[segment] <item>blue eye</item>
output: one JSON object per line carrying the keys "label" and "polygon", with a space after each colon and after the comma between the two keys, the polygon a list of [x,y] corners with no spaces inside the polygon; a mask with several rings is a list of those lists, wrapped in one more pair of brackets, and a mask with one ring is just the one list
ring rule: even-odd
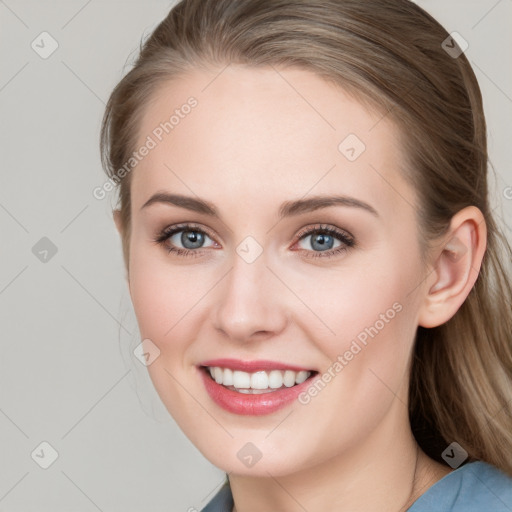
{"label": "blue eye", "polygon": [[[331,226],[319,225],[300,232],[298,236],[300,243],[300,241],[309,237],[311,239],[309,243],[314,249],[319,249],[312,251],[306,250],[307,256],[313,258],[322,257],[326,258],[335,256],[348,250],[356,245],[353,237]],[[335,239],[341,242],[335,249],[333,246]]]}
{"label": "blue eye", "polygon": [[[178,225],[170,226],[161,231],[154,240],[154,242],[163,246],[170,253],[174,253],[179,256],[186,257],[195,257],[200,256],[206,239],[212,239],[207,232],[198,226],[189,223]],[[318,225],[313,227],[302,230],[297,237],[297,243],[309,237],[311,238],[310,245],[315,250],[301,249],[306,253],[306,257],[316,258],[317,257],[333,257],[346,251],[355,246],[355,240],[347,233],[330,226]],[[339,245],[333,248],[334,243],[337,239]],[[175,247],[178,242],[184,247]],[[174,236],[178,240],[172,240]]]}
{"label": "blue eye", "polygon": [[[155,242],[164,246],[169,253],[173,252],[180,256],[193,256],[201,255],[197,249],[203,249],[202,245],[205,241],[205,237],[210,238],[206,232],[192,224],[182,224],[184,225],[169,226],[162,231],[154,241]],[[175,241],[172,241],[172,238],[181,233],[178,240],[185,248],[175,247]]]}

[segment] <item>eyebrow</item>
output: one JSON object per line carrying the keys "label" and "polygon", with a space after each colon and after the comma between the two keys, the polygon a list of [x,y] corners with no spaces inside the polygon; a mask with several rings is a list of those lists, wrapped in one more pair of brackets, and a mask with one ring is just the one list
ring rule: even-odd
{"label": "eyebrow", "polygon": [[[279,219],[302,214],[333,206],[341,206],[357,208],[367,211],[376,217],[379,217],[378,212],[370,205],[358,199],[349,196],[341,195],[336,195],[332,196],[316,196],[306,199],[287,201],[282,204],[279,210]],[[192,211],[214,217],[221,218],[217,209],[212,203],[201,199],[183,195],[164,192],[157,192],[148,199],[141,208],[141,210],[148,207],[153,204],[158,203],[168,204],[176,206]]]}

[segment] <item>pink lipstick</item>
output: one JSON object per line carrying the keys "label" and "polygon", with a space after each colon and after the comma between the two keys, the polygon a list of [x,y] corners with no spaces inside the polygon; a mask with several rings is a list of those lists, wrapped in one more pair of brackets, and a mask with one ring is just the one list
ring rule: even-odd
{"label": "pink lipstick", "polygon": [[[318,373],[317,371],[290,364],[271,361],[244,361],[232,359],[216,359],[202,362],[198,367],[202,379],[207,392],[213,401],[222,408],[232,413],[242,415],[260,415],[269,414],[281,409],[292,403],[300,394],[311,385],[311,381]],[[209,371],[214,368],[223,377],[218,383],[213,377]],[[230,384],[238,383],[238,388]]]}

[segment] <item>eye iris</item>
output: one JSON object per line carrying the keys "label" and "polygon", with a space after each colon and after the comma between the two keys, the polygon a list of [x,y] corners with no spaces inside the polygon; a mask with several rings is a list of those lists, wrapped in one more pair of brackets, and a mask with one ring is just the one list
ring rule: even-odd
{"label": "eye iris", "polygon": [[[316,249],[322,250],[331,249],[334,240],[332,236],[320,233],[319,233],[315,235],[312,235],[312,247]],[[314,245],[319,244],[318,247]]]}
{"label": "eye iris", "polygon": [[[204,236],[202,233],[194,231],[183,231],[181,238],[181,244],[188,249],[192,249],[200,247],[204,242]],[[192,247],[185,245],[190,241],[193,245]]]}

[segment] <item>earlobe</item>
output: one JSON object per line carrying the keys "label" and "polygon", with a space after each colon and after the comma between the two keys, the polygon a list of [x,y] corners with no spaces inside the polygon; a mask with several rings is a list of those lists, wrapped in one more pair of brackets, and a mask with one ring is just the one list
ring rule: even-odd
{"label": "earlobe", "polygon": [[485,220],[480,210],[474,206],[470,206],[457,213],[452,219],[449,233],[447,234],[438,254],[435,266],[429,277],[428,284],[428,290],[419,314],[418,324],[427,328],[435,327],[443,324],[452,318],[466,299],[474,285],[477,279],[487,244],[487,232]]}

